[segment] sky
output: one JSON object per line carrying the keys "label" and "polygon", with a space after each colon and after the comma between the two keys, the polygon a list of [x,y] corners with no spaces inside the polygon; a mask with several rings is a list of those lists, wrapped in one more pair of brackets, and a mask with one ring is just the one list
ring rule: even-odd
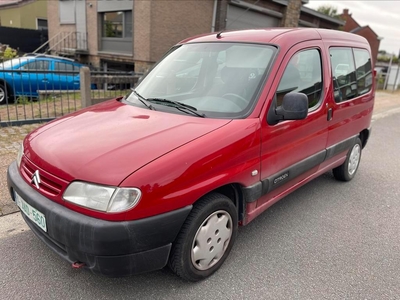
{"label": "sky", "polygon": [[383,0],[379,1],[368,0],[360,1],[336,0],[337,1],[314,0],[309,0],[309,3],[304,6],[317,10],[316,9],[323,5],[328,5],[337,8],[338,14],[342,13],[343,9],[348,8],[350,13],[355,20],[360,26],[364,26],[368,25],[378,36],[382,38],[380,45],[380,50],[384,50],[390,53],[398,55],[400,50],[400,1],[396,0],[388,1]]}

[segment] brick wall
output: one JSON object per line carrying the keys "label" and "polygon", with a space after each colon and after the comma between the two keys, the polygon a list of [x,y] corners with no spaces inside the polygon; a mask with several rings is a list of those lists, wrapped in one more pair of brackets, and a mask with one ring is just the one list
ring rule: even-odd
{"label": "brick wall", "polygon": [[[47,15],[48,22],[49,40],[54,36],[60,32],[63,31],[69,32],[76,31],[76,26],[73,24],[61,25],[59,21],[59,1],[47,1],[47,11],[48,17]],[[50,47],[56,42],[55,40],[50,42]]]}
{"label": "brick wall", "polygon": [[347,32],[349,32],[354,29],[360,27],[360,25],[352,18],[352,14],[349,14],[349,10],[348,9],[344,9],[342,14],[340,15],[342,19],[346,22],[344,26],[343,25],[343,30]]}
{"label": "brick wall", "polygon": [[[204,0],[200,1],[192,0],[151,0],[147,1],[134,1],[133,14],[133,59],[135,62],[135,72],[143,72],[150,68],[153,63],[157,61],[174,45],[185,38],[202,33],[210,32],[212,24],[213,6],[214,0]],[[223,0],[217,4],[220,4],[227,1]],[[217,23],[215,28],[218,29]]]}
{"label": "brick wall", "polygon": [[206,33],[211,31],[213,11],[214,1],[212,0],[151,0],[151,13],[150,18],[151,22],[150,35],[150,61],[158,61],[166,51],[172,46],[178,42],[188,37],[199,34]]}
{"label": "brick wall", "polygon": [[[133,56],[136,61],[150,61],[150,52],[151,50],[150,45],[151,25],[150,21],[151,13],[151,1],[134,1],[133,14]],[[135,67],[136,70],[136,64]]]}

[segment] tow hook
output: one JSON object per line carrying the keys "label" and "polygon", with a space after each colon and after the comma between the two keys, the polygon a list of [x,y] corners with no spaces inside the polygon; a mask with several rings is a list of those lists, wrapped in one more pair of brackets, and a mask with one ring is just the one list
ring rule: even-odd
{"label": "tow hook", "polygon": [[73,263],[72,264],[72,268],[77,269],[79,269],[85,266],[85,263],[77,261]]}

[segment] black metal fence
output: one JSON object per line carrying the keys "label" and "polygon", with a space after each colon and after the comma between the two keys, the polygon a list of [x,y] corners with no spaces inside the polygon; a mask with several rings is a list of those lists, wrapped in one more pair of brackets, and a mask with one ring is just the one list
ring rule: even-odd
{"label": "black metal fence", "polygon": [[95,102],[99,102],[126,94],[137,81],[140,75],[132,73],[114,72],[104,72],[100,70],[90,70],[90,87],[81,86],[80,73],[82,65],[67,59],[60,60],[47,56],[28,56],[6,61],[0,64],[0,126],[9,126],[33,123],[46,122],[53,119],[78,110],[83,107],[82,100],[83,89],[89,88],[91,97]]}

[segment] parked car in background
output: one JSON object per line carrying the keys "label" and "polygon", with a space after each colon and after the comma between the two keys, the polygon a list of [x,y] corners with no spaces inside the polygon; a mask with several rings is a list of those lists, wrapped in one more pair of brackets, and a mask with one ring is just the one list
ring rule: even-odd
{"label": "parked car in background", "polygon": [[31,54],[23,57],[17,58],[0,63],[0,104],[13,102],[15,98],[23,96],[35,98],[38,97],[38,91],[43,90],[76,90],[80,88],[80,83],[79,70],[83,65],[71,59],[55,56],[39,54],[35,56]]}
{"label": "parked car in background", "polygon": [[22,216],[35,234],[54,251],[77,268],[81,267],[110,276],[129,275],[160,269],[167,265],[177,274],[186,280],[197,281],[210,276],[223,264],[233,246],[238,227],[248,224],[274,203],[321,174],[332,170],[335,178],[342,181],[351,181],[357,173],[362,151],[369,138],[374,99],[373,70],[370,47],[367,41],[358,35],[332,30],[296,28],[279,28],[213,33],[185,40],[177,45],[149,72],[129,95],[92,106],[46,124],[26,137],[15,162],[8,168],[8,185],[11,197],[21,209]]}

